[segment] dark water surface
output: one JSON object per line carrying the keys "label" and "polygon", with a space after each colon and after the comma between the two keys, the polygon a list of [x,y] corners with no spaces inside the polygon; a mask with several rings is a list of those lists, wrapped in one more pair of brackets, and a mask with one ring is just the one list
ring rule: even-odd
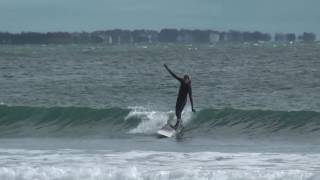
{"label": "dark water surface", "polygon": [[319,45],[311,45],[279,46],[266,45],[259,47],[244,45],[196,45],[192,46],[184,45],[120,46],[86,45],[51,45],[45,46],[31,45],[23,46],[0,46],[0,100],[3,104],[33,106],[73,106],[96,107],[115,107],[126,108],[130,106],[149,106],[153,109],[170,110],[174,108],[178,84],[166,71],[162,65],[166,62],[178,75],[190,74],[192,78],[194,100],[197,108],[221,108],[230,107],[234,108],[280,110],[310,110],[319,111],[320,87],[320,60]]}
{"label": "dark water surface", "polygon": [[[287,45],[273,44],[245,45],[241,44],[189,45],[160,44],[154,45],[107,46],[103,45],[46,45],[0,46],[0,179],[28,180],[41,179],[49,180],[126,179],[226,179],[254,179],[276,180],[280,179],[311,180],[320,179],[320,50],[320,44],[299,44]],[[155,132],[167,122],[175,121],[174,108],[179,84],[163,68],[164,62],[179,75],[189,74],[192,79],[194,102],[197,113],[193,114],[188,104],[183,114],[184,128],[183,135],[178,138],[158,139]]]}

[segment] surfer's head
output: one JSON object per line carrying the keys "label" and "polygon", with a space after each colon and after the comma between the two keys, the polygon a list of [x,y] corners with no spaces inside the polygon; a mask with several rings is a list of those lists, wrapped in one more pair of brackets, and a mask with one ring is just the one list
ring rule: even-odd
{"label": "surfer's head", "polygon": [[188,75],[184,75],[184,82],[188,84],[189,82],[190,84],[190,80],[191,81],[189,76]]}

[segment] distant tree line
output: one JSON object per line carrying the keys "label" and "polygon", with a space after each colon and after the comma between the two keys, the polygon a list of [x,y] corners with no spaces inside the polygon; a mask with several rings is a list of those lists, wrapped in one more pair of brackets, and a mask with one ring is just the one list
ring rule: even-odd
{"label": "distant tree line", "polygon": [[300,35],[296,35],[295,33],[276,33],[273,38],[271,34],[256,31],[254,32],[247,32],[231,30],[226,32],[222,31],[207,30],[167,29],[163,29],[159,31],[149,30],[127,30],[115,29],[113,30],[86,32],[50,32],[46,33],[30,32],[14,33],[0,32],[0,44],[56,44],[79,43],[94,43],[117,44],[140,43],[155,43],[159,42],[170,43],[205,43],[228,42],[266,42],[270,41],[283,42],[296,42],[294,41],[312,42],[316,40],[316,34],[306,32]]}

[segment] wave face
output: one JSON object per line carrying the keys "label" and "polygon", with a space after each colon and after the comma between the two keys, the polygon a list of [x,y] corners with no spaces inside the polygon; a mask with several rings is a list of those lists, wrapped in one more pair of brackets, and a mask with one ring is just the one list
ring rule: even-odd
{"label": "wave face", "polygon": [[[174,121],[174,112],[151,111],[144,108],[137,107],[124,109],[120,108],[95,109],[86,107],[53,107],[49,108],[39,107],[9,106],[0,106],[0,137],[99,137],[124,137],[130,134],[137,134],[152,135],[168,121]],[[186,135],[195,136],[236,137],[240,136],[255,137],[285,136],[290,137],[295,137],[316,136],[320,135],[320,113],[312,111],[291,111],[293,112],[279,111],[251,110],[227,109],[204,109],[194,114],[188,111],[183,113],[183,118]]]}
{"label": "wave face", "polygon": [[202,134],[207,135],[209,134],[218,137],[226,137],[230,136],[232,137],[245,136],[251,138],[256,138],[260,137],[265,138],[281,136],[287,138],[306,138],[306,136],[310,136],[317,137],[320,133],[320,113],[312,111],[281,111],[259,110],[250,110],[228,109],[214,110],[216,109],[207,109],[200,111],[188,125],[189,130],[194,134]]}
{"label": "wave face", "polygon": [[105,136],[107,132],[109,135],[124,132],[130,128],[135,126],[139,123],[139,119],[131,119],[131,121],[125,121],[123,120],[130,111],[129,109],[114,108],[104,109],[95,109],[83,107],[54,107],[50,108],[34,107],[28,107],[18,106],[14,107],[4,106],[0,106],[0,130],[1,132],[0,137],[42,137],[46,136],[50,137],[52,136],[56,137],[63,136],[77,137],[90,136]]}

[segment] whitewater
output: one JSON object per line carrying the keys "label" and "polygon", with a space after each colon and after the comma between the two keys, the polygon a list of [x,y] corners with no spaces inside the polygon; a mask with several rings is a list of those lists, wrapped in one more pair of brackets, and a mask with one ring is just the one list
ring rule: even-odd
{"label": "whitewater", "polygon": [[[207,45],[161,44],[155,45],[106,46],[102,45],[42,45],[0,46],[0,180],[62,180],[157,179],[161,180],[174,179],[254,180],[258,179],[267,180],[320,180],[320,93],[320,56],[318,44],[294,44],[290,45],[276,44],[263,44],[256,46],[238,44],[220,45]],[[175,123],[174,108],[178,84],[162,67],[163,62],[168,64],[178,75],[188,73],[192,79],[194,102],[197,112],[192,114],[190,105],[186,106],[182,115],[184,130],[182,135],[176,138],[157,138],[156,131],[168,122]]]}

